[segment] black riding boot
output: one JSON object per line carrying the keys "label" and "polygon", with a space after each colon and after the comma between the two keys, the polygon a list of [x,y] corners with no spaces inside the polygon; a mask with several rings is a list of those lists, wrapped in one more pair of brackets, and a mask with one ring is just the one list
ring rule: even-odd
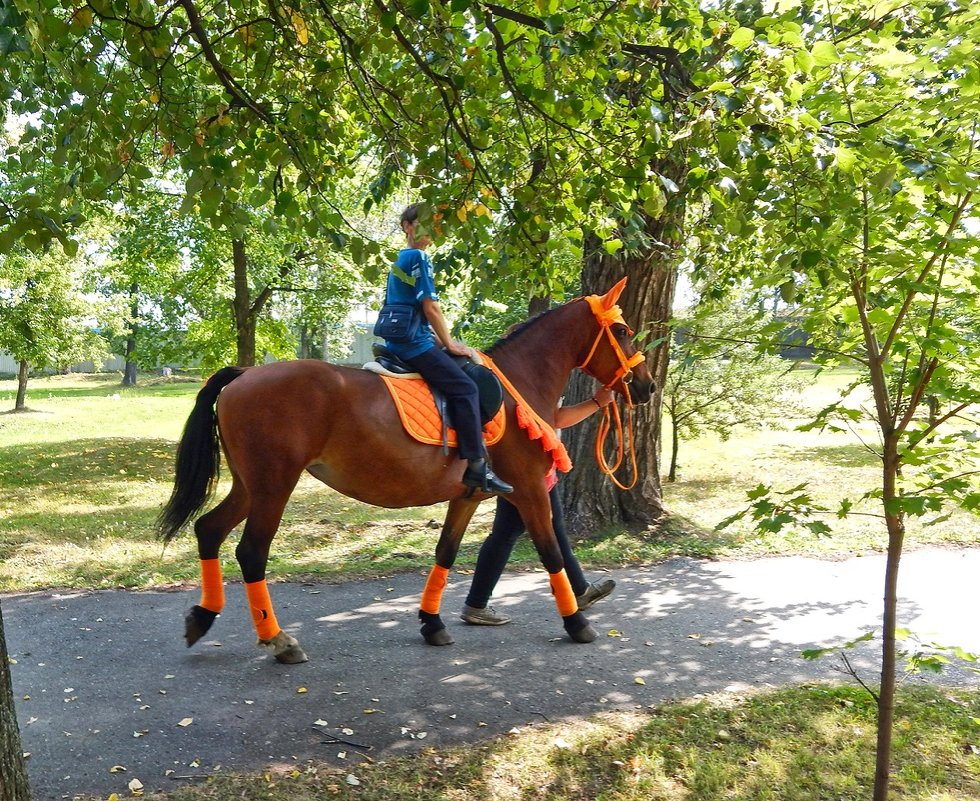
{"label": "black riding boot", "polygon": [[470,460],[462,480],[465,486],[477,488],[485,492],[495,494],[507,494],[513,492],[513,487],[502,480],[494,474],[485,458]]}

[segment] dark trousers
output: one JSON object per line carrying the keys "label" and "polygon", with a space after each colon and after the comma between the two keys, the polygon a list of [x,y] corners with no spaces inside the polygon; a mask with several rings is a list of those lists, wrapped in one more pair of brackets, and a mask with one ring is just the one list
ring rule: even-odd
{"label": "dark trousers", "polygon": [[434,347],[419,355],[404,361],[421,374],[429,386],[441,392],[445,398],[449,417],[458,439],[458,454],[461,459],[471,460],[480,458],[485,454],[479,407],[478,390],[475,384],[450,355],[439,347]]}
{"label": "dark trousers", "polygon": [[[526,527],[516,507],[499,495],[491,532],[481,547],[469,592],[465,604],[479,609],[486,607],[495,587],[505,568],[517,539],[525,532]],[[556,487],[549,492],[554,531],[563,558],[564,566],[574,593],[579,596],[588,588],[588,582],[572,550],[564,526],[563,513]]]}

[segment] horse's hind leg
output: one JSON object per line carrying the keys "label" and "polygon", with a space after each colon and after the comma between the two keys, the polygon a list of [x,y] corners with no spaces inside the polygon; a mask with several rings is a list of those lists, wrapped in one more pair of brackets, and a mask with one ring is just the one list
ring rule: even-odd
{"label": "horse's hind leg", "polygon": [[429,645],[448,645],[454,642],[452,636],[448,633],[439,613],[442,595],[448,578],[448,572],[455,560],[462,537],[476,509],[478,502],[459,499],[450,502],[447,514],[436,550],[436,562],[429,574],[421,597],[419,616],[421,624],[421,634]]}
{"label": "horse's hind leg", "polygon": [[260,492],[252,492],[248,519],[236,551],[236,556],[242,571],[250,610],[257,634],[259,647],[269,651],[282,663],[293,664],[307,661],[308,657],[300,647],[296,639],[282,630],[277,621],[266,581],[266,567],[271,543],[278,529],[287,500],[299,477],[299,472],[289,483],[274,489],[266,485]]}
{"label": "horse's hind leg", "polygon": [[197,520],[195,527],[201,571],[201,601],[188,612],[185,621],[185,638],[189,647],[197,642],[209,629],[224,607],[225,599],[220,561],[218,557],[220,547],[232,529],[247,516],[247,492],[236,477],[228,496],[212,510]]}

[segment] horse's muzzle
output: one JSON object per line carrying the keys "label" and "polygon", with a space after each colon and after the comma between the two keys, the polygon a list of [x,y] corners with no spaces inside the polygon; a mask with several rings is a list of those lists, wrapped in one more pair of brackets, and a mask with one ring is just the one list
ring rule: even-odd
{"label": "horse's muzzle", "polygon": [[637,405],[644,404],[650,401],[653,393],[656,388],[656,384],[654,380],[641,381],[634,378],[634,380],[630,381],[627,385],[631,401]]}

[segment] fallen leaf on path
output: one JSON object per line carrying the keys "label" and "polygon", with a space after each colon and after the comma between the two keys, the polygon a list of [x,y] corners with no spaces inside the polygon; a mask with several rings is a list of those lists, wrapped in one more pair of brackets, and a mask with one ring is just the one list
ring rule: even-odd
{"label": "fallen leaf on path", "polygon": [[190,717],[186,717],[179,721],[177,725],[180,727],[186,727],[192,724],[194,718]]}
{"label": "fallen leaf on path", "polygon": [[127,767],[120,765],[114,765],[110,768],[109,772],[113,774],[127,771]]}
{"label": "fallen leaf on path", "polygon": [[622,637],[621,632],[615,629],[612,629],[607,632],[607,636],[612,637]]}
{"label": "fallen leaf on path", "polygon": [[128,786],[130,790],[134,795],[138,795],[142,794],[143,786],[142,782],[138,779],[134,779],[129,782]]}
{"label": "fallen leaf on path", "polygon": [[346,777],[346,781],[348,785],[355,786],[359,786],[361,783],[357,777],[352,774],[348,774]]}
{"label": "fallen leaf on path", "polygon": [[300,687],[296,690],[298,694],[304,694],[308,692],[308,689],[305,687]]}
{"label": "fallen leaf on path", "polygon": [[645,685],[645,680],[641,677],[638,676],[634,678],[634,683],[638,685]]}

